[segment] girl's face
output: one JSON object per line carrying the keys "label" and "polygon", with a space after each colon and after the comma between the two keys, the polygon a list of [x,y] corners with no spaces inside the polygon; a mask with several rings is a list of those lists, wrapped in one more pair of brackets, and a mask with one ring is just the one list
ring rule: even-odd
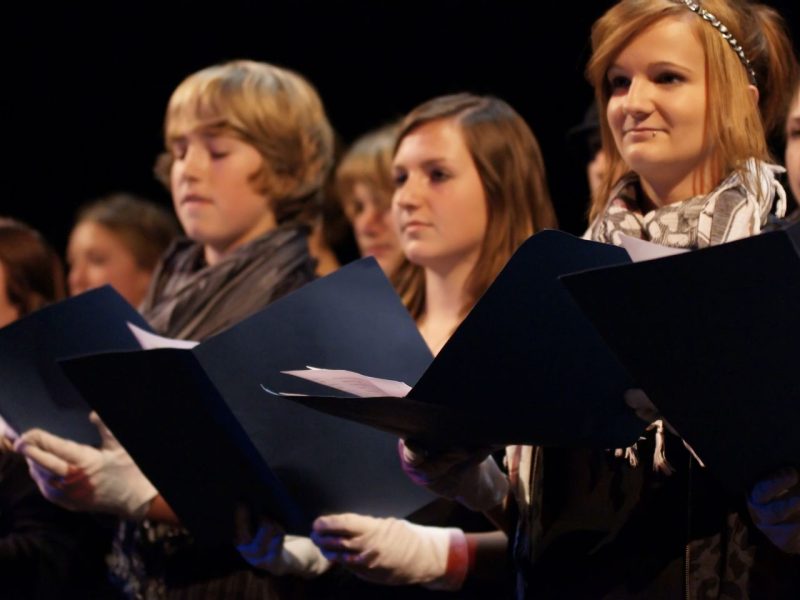
{"label": "girl's face", "polygon": [[219,127],[198,126],[173,137],[169,142],[173,160],[171,171],[171,189],[176,213],[187,235],[205,246],[206,258],[210,264],[244,244],[260,236],[276,226],[275,217],[267,197],[255,189],[252,179],[261,171],[264,161],[259,152],[252,146]]}
{"label": "girl's face", "polygon": [[19,318],[19,308],[10,301],[8,296],[6,268],[1,261],[0,263],[0,327],[3,327],[15,321]]}
{"label": "girl's face", "polygon": [[401,261],[403,253],[392,216],[391,209],[386,198],[381,196],[379,191],[367,183],[358,181],[353,187],[350,197],[344,200],[344,211],[352,225],[356,241],[362,256],[374,256],[385,273],[391,274]]}
{"label": "girl's face", "polygon": [[639,175],[645,185],[657,190],[664,204],[693,196],[693,178],[707,173],[711,151],[705,135],[706,103],[706,76],[704,51],[691,26],[681,18],[667,17],[650,26],[631,41],[620,53],[607,73],[611,94],[607,109],[607,118],[618,150],[625,163]]}
{"label": "girl's face", "polygon": [[481,180],[458,123],[452,119],[441,119],[424,124],[405,136],[399,146],[393,162],[393,170],[396,189],[393,199],[393,213],[404,253],[410,262],[445,273],[464,262],[474,264],[478,260],[487,225],[487,201]]}
{"label": "girl's face", "polygon": [[134,255],[121,238],[110,229],[98,223],[88,220],[77,224],[70,235],[67,250],[67,260],[69,268],[68,283],[70,295],[75,295],[108,284],[112,285],[132,306],[136,307],[142,302],[149,286],[152,273],[138,265]]}
{"label": "girl's face", "polygon": [[787,170],[789,185],[796,201],[800,204],[800,89],[798,89],[793,102],[790,108],[786,126],[786,138],[787,142],[785,152],[785,163]]}

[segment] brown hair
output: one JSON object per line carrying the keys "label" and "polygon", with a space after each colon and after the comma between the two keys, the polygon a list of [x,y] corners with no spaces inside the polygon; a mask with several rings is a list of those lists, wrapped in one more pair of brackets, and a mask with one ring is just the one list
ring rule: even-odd
{"label": "brown hair", "polygon": [[[238,60],[204,69],[187,77],[174,91],[168,104],[164,127],[167,150],[173,138],[198,125],[220,127],[255,147],[264,159],[264,169],[253,178],[255,187],[273,200],[272,208],[279,223],[296,221],[311,224],[320,211],[321,189],[332,164],[333,133],[319,96],[311,84],[297,73],[265,63],[245,60]],[[172,165],[172,156],[167,152],[158,159],[155,170],[159,179],[169,187],[169,175]]]}
{"label": "brown hair", "polygon": [[[737,0],[705,0],[701,6],[717,17],[741,44],[755,72],[759,94],[759,107],[753,101],[747,71],[736,54],[719,31],[680,2],[673,0],[621,0],[594,23],[591,36],[593,53],[586,70],[587,79],[593,85],[600,115],[606,114],[611,91],[606,75],[619,53],[646,28],[667,17],[678,17],[690,24],[705,52],[707,110],[705,132],[709,144],[715,143],[712,158],[716,181],[701,181],[696,185],[701,189],[710,189],[731,172],[741,171],[747,158],[770,159],[764,134],[778,127],[788,104],[788,82],[796,71],[796,64],[791,53],[791,43],[781,18],[775,11],[762,5],[741,2]],[[627,170],[613,140],[607,118],[601,119],[601,135],[609,163],[606,180],[593,199],[589,216],[591,220],[601,213],[616,182]]]}
{"label": "brown hair", "polygon": [[9,301],[18,307],[20,318],[50,303],[65,298],[66,291],[63,267],[58,256],[51,247],[37,231],[22,223],[8,218],[0,218],[0,262],[6,271],[6,284]]}
{"label": "brown hair", "polygon": [[153,271],[163,253],[179,232],[179,228],[175,220],[169,212],[149,201],[128,193],[116,193],[96,200],[81,207],[77,213],[76,226],[83,222],[93,222],[105,227],[118,237],[133,256],[138,267],[146,271]]}
{"label": "brown hair", "polygon": [[[527,124],[513,108],[498,98],[463,93],[435,98],[415,108],[404,118],[395,146],[394,154],[405,137],[422,125],[442,119],[453,119],[459,126],[482,183],[487,201],[487,228],[478,260],[467,282],[467,300],[462,310],[465,315],[491,283],[517,248],[532,234],[544,228],[555,228],[557,224],[547,185],[543,159],[537,141]],[[424,309],[425,289],[423,269],[406,261],[397,271],[394,278],[398,291],[414,317],[419,319]]]}
{"label": "brown hair", "polygon": [[364,135],[357,139],[344,155],[336,169],[335,180],[337,194],[347,215],[347,203],[352,196],[355,185],[359,183],[366,183],[384,204],[386,209],[390,208],[394,185],[392,178],[392,159],[400,123],[385,126]]}

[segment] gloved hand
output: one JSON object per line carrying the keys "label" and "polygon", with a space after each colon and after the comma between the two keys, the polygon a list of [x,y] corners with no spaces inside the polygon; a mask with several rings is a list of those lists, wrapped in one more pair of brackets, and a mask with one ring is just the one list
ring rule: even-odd
{"label": "gloved hand", "polygon": [[236,515],[237,543],[235,547],[248,564],[276,575],[293,575],[308,579],[319,576],[329,568],[330,564],[319,549],[309,538],[285,534],[279,526],[270,520],[262,518],[256,532],[251,532],[249,512],[241,506]]}
{"label": "gloved hand", "polygon": [[457,590],[462,586],[468,572],[468,554],[466,537],[460,529],[419,526],[408,521],[391,518],[382,519],[352,514],[341,514],[319,517],[313,524],[312,540],[322,549],[326,558],[343,565],[362,579],[376,583],[393,585],[410,584],[422,584],[430,589]]}
{"label": "gloved hand", "polygon": [[747,498],[748,508],[755,524],[777,547],[788,553],[800,554],[800,476],[796,468],[788,468],[777,471],[770,478],[761,481],[754,486]]}
{"label": "gloved hand", "polygon": [[491,448],[472,450],[454,448],[441,453],[426,454],[415,451],[408,447],[404,441],[400,439],[398,447],[403,470],[416,484],[427,488],[443,497],[455,500],[474,511],[486,511],[501,504],[509,492],[508,478],[503,474],[490,454]]}
{"label": "gloved hand", "polygon": [[132,460],[130,456],[96,414],[92,413],[89,418],[98,428],[102,441],[100,449],[61,438],[40,429],[31,429],[16,440],[14,449],[26,457],[31,475],[43,495],[49,500],[69,510],[105,512],[128,518],[140,519],[144,517],[157,491]]}

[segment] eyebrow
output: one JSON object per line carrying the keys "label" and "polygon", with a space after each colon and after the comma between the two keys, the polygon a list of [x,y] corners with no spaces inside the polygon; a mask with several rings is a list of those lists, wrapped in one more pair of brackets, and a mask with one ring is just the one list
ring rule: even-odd
{"label": "eyebrow", "polygon": [[[658,61],[660,62],[649,63],[646,68],[664,68],[675,69],[685,71],[692,71],[691,67],[687,67],[670,61]],[[617,63],[614,63],[609,67],[608,72],[612,71],[613,69],[626,70],[625,68]]]}
{"label": "eyebrow", "polygon": [[692,68],[683,65],[668,61],[663,61],[659,62],[653,63],[649,67],[668,68],[677,69],[687,71],[693,70]]}
{"label": "eyebrow", "polygon": [[[441,157],[430,158],[426,159],[420,163],[422,167],[427,167],[434,166],[439,164],[448,162],[448,159]],[[403,163],[393,165],[396,167],[402,166]]]}

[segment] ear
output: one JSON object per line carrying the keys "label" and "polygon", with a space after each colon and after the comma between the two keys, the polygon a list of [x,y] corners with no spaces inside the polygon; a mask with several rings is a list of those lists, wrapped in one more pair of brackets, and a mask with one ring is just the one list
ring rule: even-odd
{"label": "ear", "polygon": [[759,92],[757,87],[755,85],[749,84],[748,89],[752,96],[754,101],[755,105],[758,106],[760,95],[759,97]]}

